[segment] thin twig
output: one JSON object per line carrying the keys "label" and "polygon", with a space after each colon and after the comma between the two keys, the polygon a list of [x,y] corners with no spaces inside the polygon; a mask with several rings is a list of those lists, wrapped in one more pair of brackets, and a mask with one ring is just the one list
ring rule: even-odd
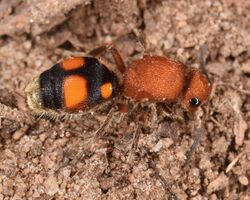
{"label": "thin twig", "polygon": [[244,152],[241,152],[237,157],[232,160],[232,162],[228,165],[226,169],[226,173],[227,173],[232,169],[239,159],[243,156]]}
{"label": "thin twig", "polygon": [[220,123],[213,117],[210,118],[211,120],[212,121],[220,128],[225,132],[227,131],[226,127],[224,126]]}
{"label": "thin twig", "polygon": [[155,173],[156,178],[160,180],[166,192],[170,193],[171,197],[171,200],[178,200],[178,198],[176,194],[172,191],[171,187],[171,183],[167,181],[165,177],[162,174],[160,170],[155,164],[153,161],[150,161],[149,163],[150,169],[151,167],[154,171],[154,175]]}
{"label": "thin twig", "polygon": [[140,138],[141,125],[138,125],[137,129],[136,130],[133,135],[132,143],[131,147],[127,160],[128,163],[131,163],[133,155],[134,155],[134,153],[136,150],[138,146],[139,136]]}
{"label": "thin twig", "polygon": [[187,166],[187,165],[190,161],[192,157],[193,152],[194,153],[198,146],[199,145],[202,134],[202,129],[201,127],[197,129],[196,132],[195,136],[194,141],[190,149],[186,154],[186,158],[187,157],[185,162],[182,167],[183,168]]}
{"label": "thin twig", "polygon": [[108,113],[105,120],[104,121],[101,125],[99,129],[96,131],[94,135],[96,139],[102,138],[101,137],[105,134],[103,133],[106,128],[108,128],[112,117],[112,115],[115,109],[113,106]]}

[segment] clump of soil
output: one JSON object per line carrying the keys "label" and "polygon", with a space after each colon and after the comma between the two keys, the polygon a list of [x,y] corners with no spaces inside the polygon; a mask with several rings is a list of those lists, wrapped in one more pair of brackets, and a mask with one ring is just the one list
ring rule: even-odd
{"label": "clump of soil", "polygon": [[[28,1],[2,0],[0,4],[0,153],[0,199],[48,199],[52,198],[63,199],[185,199],[249,199],[250,159],[250,30],[250,1],[223,0],[219,1],[173,1],[129,0],[125,1],[113,0],[104,1],[96,0],[62,0]],[[184,113],[185,121],[182,123],[169,117],[166,113],[170,108],[176,116],[183,114],[178,105],[168,106],[161,104],[139,104],[129,101],[130,112],[126,114],[114,111],[109,125],[102,134],[102,138],[98,140],[92,139],[112,106],[112,102],[101,106],[94,112],[77,119],[52,121],[45,119],[34,119],[25,101],[24,87],[35,77],[61,59],[73,55],[81,55],[101,45],[114,41],[127,65],[133,60],[142,57],[144,50],[135,36],[135,29],[144,34],[147,40],[146,51],[152,54],[165,55],[181,60],[188,66],[199,65],[198,55],[202,46],[206,44],[206,70],[213,84],[213,90],[209,104],[194,115]],[[200,123],[202,134],[200,144],[185,167],[183,167]],[[103,56],[112,63],[109,52],[105,52]],[[136,147],[131,151],[132,141],[136,141]]]}

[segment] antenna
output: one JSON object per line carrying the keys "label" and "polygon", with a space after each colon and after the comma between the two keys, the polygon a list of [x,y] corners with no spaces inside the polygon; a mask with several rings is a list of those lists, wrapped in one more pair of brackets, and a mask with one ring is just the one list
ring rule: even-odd
{"label": "antenna", "polygon": [[205,55],[207,51],[207,47],[208,48],[206,44],[205,44],[203,45],[202,45],[200,49],[199,56],[200,67],[203,73],[208,77],[207,72],[205,68],[206,62]]}

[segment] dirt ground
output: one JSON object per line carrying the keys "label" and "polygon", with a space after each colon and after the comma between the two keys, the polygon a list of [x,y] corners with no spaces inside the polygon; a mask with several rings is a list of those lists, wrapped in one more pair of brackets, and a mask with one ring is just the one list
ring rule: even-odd
{"label": "dirt ground", "polygon": [[[190,1],[130,0],[43,0],[18,1],[14,0],[0,0],[0,181],[0,200],[15,199],[179,199],[207,199],[211,200],[222,199],[246,200],[250,198],[250,77],[250,1],[238,0],[204,1],[194,0]],[[138,29],[144,33],[148,42],[146,50],[152,54],[169,56],[180,60],[188,66],[198,66],[199,62],[198,56],[202,45],[206,44],[206,69],[213,86],[210,102],[194,114],[183,113],[179,105],[169,105],[173,113],[185,117],[184,123],[166,116],[166,105],[161,103],[156,104],[140,104],[118,97],[119,100],[127,101],[131,109],[129,113],[113,112],[110,124],[103,133],[102,139],[94,140],[93,135],[103,122],[112,106],[112,101],[77,119],[52,121],[33,117],[25,101],[24,87],[35,77],[61,59],[73,55],[79,55],[114,40],[127,65],[136,59],[142,57],[143,49],[132,31]],[[202,134],[200,143],[188,164],[183,167],[200,123],[202,124]],[[131,152],[134,132],[139,134],[137,146]],[[138,117],[143,115],[144,123],[140,126]],[[105,52],[103,56],[111,61],[109,53]],[[153,113],[157,108],[157,116]]]}

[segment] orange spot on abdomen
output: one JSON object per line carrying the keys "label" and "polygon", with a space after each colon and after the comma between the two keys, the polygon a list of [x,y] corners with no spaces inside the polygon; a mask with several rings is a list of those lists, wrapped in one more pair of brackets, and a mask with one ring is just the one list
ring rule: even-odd
{"label": "orange spot on abdomen", "polygon": [[63,69],[67,71],[76,69],[81,67],[84,66],[85,62],[84,58],[82,57],[76,57],[74,58],[70,58],[63,61],[62,62],[61,64]]}
{"label": "orange spot on abdomen", "polygon": [[65,105],[66,109],[71,110],[79,109],[84,108],[88,93],[87,86],[87,80],[80,76],[76,75],[72,75],[70,76],[65,78],[63,88],[64,86],[64,97]]}
{"label": "orange spot on abdomen", "polygon": [[112,93],[112,85],[109,81],[108,83],[106,83],[102,85],[100,91],[101,89],[101,94],[102,98],[107,99],[109,99],[111,97]]}

